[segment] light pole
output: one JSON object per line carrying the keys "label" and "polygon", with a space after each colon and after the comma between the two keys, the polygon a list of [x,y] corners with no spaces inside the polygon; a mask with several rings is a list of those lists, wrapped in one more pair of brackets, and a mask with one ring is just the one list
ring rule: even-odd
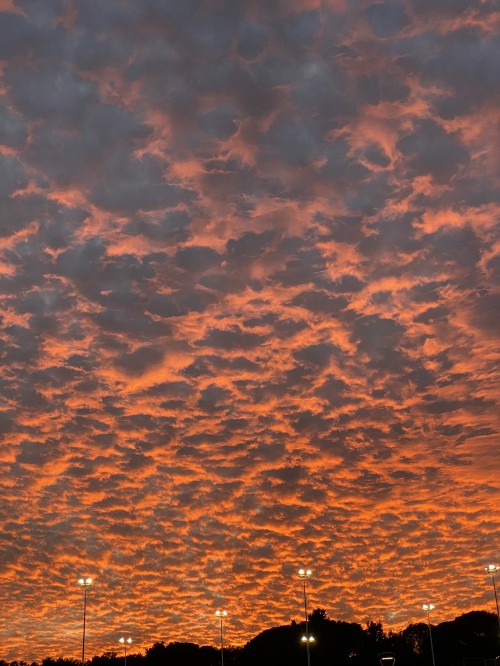
{"label": "light pole", "polygon": [[493,586],[496,605],[497,616],[500,618],[500,615],[498,599],[495,581],[495,574],[498,572],[499,568],[498,566],[491,564],[484,568],[486,572],[491,575]]}
{"label": "light pole", "polygon": [[423,608],[427,615],[428,626],[430,643],[432,662],[433,666],[435,666],[435,660],[433,644],[432,633],[430,618],[430,612],[436,607],[432,604],[423,604]]}
{"label": "light pole", "polygon": [[221,661],[221,666],[224,666],[224,654],[223,631],[223,621],[228,615],[227,610],[218,610],[214,613],[220,620],[220,639]]}
{"label": "light pole", "polygon": [[132,638],[128,637],[128,638],[123,637],[119,637],[119,642],[124,645],[124,666],[126,666],[127,660],[127,643],[129,646],[132,642]]}
{"label": "light pole", "polygon": [[86,615],[87,593],[87,588],[91,586],[94,580],[90,577],[83,577],[78,580],[78,584],[83,588],[84,594],[83,626],[82,649],[82,666],[86,665],[85,664],[85,644],[86,622]]}
{"label": "light pole", "polygon": [[312,571],[309,569],[305,569],[301,568],[298,572],[298,577],[302,580],[303,584],[304,611],[305,613],[305,636],[303,636],[301,640],[306,643],[307,666],[310,666],[310,643],[314,642],[314,638],[309,635],[309,628],[308,617],[307,604],[306,583],[307,579],[312,575]]}
{"label": "light pole", "polygon": [[491,575],[494,592],[494,597],[495,597],[497,617],[499,630],[500,635],[500,616],[499,605],[496,587],[495,580],[495,574],[499,571],[499,567],[495,565],[491,564],[484,568],[486,572]]}

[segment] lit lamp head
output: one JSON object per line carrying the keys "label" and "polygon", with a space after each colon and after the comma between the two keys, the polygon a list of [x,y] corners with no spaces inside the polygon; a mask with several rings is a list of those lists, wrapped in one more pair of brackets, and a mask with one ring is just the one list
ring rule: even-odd
{"label": "lit lamp head", "polygon": [[432,604],[423,604],[423,610],[424,610],[427,612],[433,611],[432,610],[436,607]]}
{"label": "lit lamp head", "polygon": [[90,577],[80,577],[82,578],[78,579],[78,584],[83,587],[88,587],[92,585],[93,581],[94,580]]}
{"label": "lit lamp head", "polygon": [[124,637],[121,637],[119,640],[120,643],[125,644],[130,644],[132,643],[132,639],[129,637],[125,639]]}
{"label": "lit lamp head", "polygon": [[492,576],[493,576],[498,572],[499,568],[499,567],[493,564],[491,564],[484,568],[486,572]]}
{"label": "lit lamp head", "polygon": [[394,666],[396,659],[396,655],[393,653],[389,652],[385,652],[378,655],[378,659],[381,666]]}
{"label": "lit lamp head", "polygon": [[298,574],[299,578],[305,579],[310,577],[312,574],[312,570],[308,569],[305,569],[301,568],[300,570],[299,568]]}
{"label": "lit lamp head", "polygon": [[217,610],[216,612],[215,610],[215,615],[220,618],[225,618],[228,616],[228,612],[225,610]]}
{"label": "lit lamp head", "polygon": [[312,636],[306,637],[308,636],[304,635],[301,637],[301,641],[305,643],[307,642],[311,643],[315,642],[315,638]]}

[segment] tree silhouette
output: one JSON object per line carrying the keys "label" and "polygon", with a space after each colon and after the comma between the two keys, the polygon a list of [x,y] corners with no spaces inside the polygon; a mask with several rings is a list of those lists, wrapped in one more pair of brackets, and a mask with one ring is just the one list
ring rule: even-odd
{"label": "tree silhouette", "polygon": [[428,625],[422,622],[411,624],[398,634],[398,639],[394,650],[397,654],[405,659],[405,663],[411,664],[430,663],[430,654]]}
{"label": "tree silhouette", "polygon": [[[187,663],[190,666],[218,666],[220,662],[219,650],[211,646],[204,646],[200,647],[196,644],[188,642],[172,642],[166,645],[164,642],[158,642],[146,651],[145,661],[147,666],[186,666]],[[230,666],[231,662],[231,648],[224,649],[225,661]]]}
{"label": "tree silhouette", "polygon": [[[428,625],[422,622],[410,625],[398,633],[386,632],[381,622],[368,622],[364,629],[360,624],[331,620],[324,609],[318,607],[308,615],[309,631],[316,641],[311,644],[311,666],[378,666],[377,655],[383,652],[392,652],[396,654],[396,666],[430,666],[430,658]],[[466,660],[494,660],[500,652],[496,615],[485,611],[472,611],[450,621],[431,627],[437,666],[465,665]],[[290,624],[264,630],[242,647],[224,647],[224,666],[306,666],[306,652],[301,638],[305,631],[305,622],[298,623],[293,620]],[[195,643],[173,642],[166,644],[162,641],[155,643],[142,654],[127,654],[127,666],[220,666],[220,650],[212,646],[199,646]],[[0,666],[81,666],[80,660],[48,657],[39,663],[30,664],[24,661],[0,662]],[[87,666],[123,666],[123,657],[112,650],[87,661]]]}
{"label": "tree silhouette", "polygon": [[165,644],[162,640],[161,642],[155,642],[151,647],[146,650],[146,663],[150,666],[163,666],[167,663],[166,654],[166,648]]}
{"label": "tree silhouette", "polygon": [[357,656],[364,639],[364,632],[360,624],[333,620],[329,619],[325,610],[318,608],[309,615],[310,632],[316,639],[314,648],[315,652],[315,665],[330,664],[332,655],[335,655],[336,665],[353,664],[353,658]]}
{"label": "tree silhouette", "polygon": [[433,639],[436,661],[442,666],[448,666],[460,660],[477,658],[486,659],[495,659],[500,653],[500,648],[498,636],[498,625],[496,615],[485,611],[472,611],[456,618],[452,621],[442,623],[433,628]]}
{"label": "tree silhouette", "polygon": [[303,632],[300,625],[294,623],[291,625],[277,627],[265,630],[252,639],[244,646],[240,656],[242,666],[253,666],[258,663],[261,666],[299,666],[299,661],[302,655],[300,653],[300,639]]}

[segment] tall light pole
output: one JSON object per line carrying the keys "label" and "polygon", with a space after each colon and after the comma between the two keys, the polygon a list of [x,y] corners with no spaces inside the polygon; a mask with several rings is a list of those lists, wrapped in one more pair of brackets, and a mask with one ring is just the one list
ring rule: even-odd
{"label": "tall light pole", "polygon": [[491,575],[493,586],[496,605],[497,616],[500,618],[499,604],[498,599],[495,581],[495,574],[498,572],[499,568],[498,566],[491,564],[484,568],[486,572]]}
{"label": "tall light pole", "polygon": [[435,660],[433,644],[432,633],[430,618],[430,612],[436,607],[432,604],[423,604],[423,610],[426,611],[427,615],[428,626],[430,643],[432,662],[433,666],[435,666]]}
{"label": "tall light pole", "polygon": [[221,662],[221,666],[224,666],[224,653],[223,630],[223,621],[228,615],[227,610],[218,610],[214,613],[220,620],[220,640]]}
{"label": "tall light pole", "polygon": [[309,627],[307,605],[306,580],[312,575],[312,571],[309,569],[305,569],[301,568],[298,572],[298,577],[302,580],[303,584],[303,597],[304,601],[305,623],[305,636],[303,636],[301,640],[306,643],[307,666],[310,666],[310,643],[314,641],[313,637],[309,635]]}
{"label": "tall light pole", "polygon": [[124,637],[119,637],[119,642],[124,645],[124,666],[126,666],[127,662],[127,644],[129,645],[133,642],[131,637],[126,638]]}
{"label": "tall light pole", "polygon": [[500,616],[499,605],[496,587],[495,580],[495,574],[499,571],[499,567],[495,565],[491,564],[484,568],[486,572],[491,575],[494,592],[494,597],[495,597],[497,617],[499,630],[500,635]]}
{"label": "tall light pole", "polygon": [[84,594],[83,626],[82,649],[82,666],[86,665],[85,664],[85,645],[86,623],[86,616],[87,594],[87,588],[91,586],[93,582],[93,579],[89,577],[83,577],[78,580],[78,584],[83,588]]}

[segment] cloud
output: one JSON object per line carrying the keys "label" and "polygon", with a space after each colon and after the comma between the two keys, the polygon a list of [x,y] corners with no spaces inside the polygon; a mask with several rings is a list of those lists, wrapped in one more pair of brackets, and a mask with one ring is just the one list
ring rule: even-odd
{"label": "cloud", "polygon": [[398,2],[383,2],[371,4],[367,9],[366,15],[369,25],[377,36],[383,38],[392,37],[402,30],[410,22],[406,10],[405,4]]}
{"label": "cloud", "polygon": [[[491,603],[480,567],[495,559],[497,468],[494,452],[499,429],[496,381],[498,314],[497,44],[492,3],[324,2],[165,0],[85,2],[19,0],[11,10],[1,10],[0,185],[0,384],[2,577],[13,612],[0,628],[3,659],[32,660],[52,655],[78,656],[74,611],[82,599],[75,581],[81,572],[96,578],[89,597],[89,654],[115,650],[112,626],[128,626],[139,652],[160,639],[218,644],[214,607],[232,608],[227,641],[240,646],[265,627],[302,618],[297,567],[314,565],[310,601],[341,621],[381,620],[394,631],[416,620],[423,588],[436,602],[437,621]],[[184,622],[184,608],[198,608],[193,622]],[[441,585],[443,566],[449,574],[445,596]]]}
{"label": "cloud", "polygon": [[422,121],[411,134],[401,138],[398,143],[398,148],[402,152],[413,175],[419,175],[430,174],[439,181],[445,181],[454,175],[462,165],[467,163],[469,156],[465,148],[457,137],[446,133],[434,121]]}
{"label": "cloud", "polygon": [[1,186],[0,193],[2,197],[6,197],[25,187],[28,182],[25,176],[25,173],[21,163],[13,157],[9,156],[1,156],[0,163],[0,170]]}
{"label": "cloud", "polygon": [[25,143],[27,136],[27,125],[23,117],[16,114],[3,103],[0,103],[0,120],[2,128],[2,132],[0,136],[0,141],[3,145],[11,147],[20,147]]}

